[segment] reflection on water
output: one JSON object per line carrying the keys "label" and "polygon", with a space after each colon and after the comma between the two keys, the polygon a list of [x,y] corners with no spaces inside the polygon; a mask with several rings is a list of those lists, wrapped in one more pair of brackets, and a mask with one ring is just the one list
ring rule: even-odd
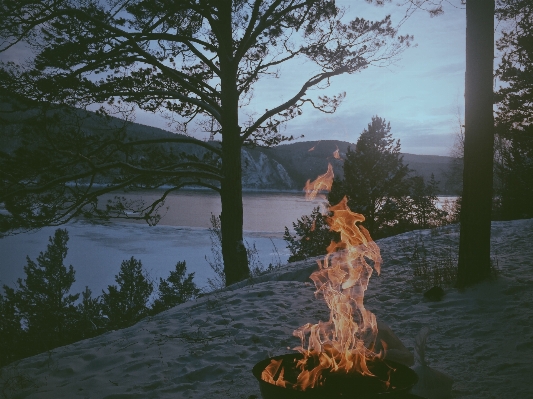
{"label": "reflection on water", "polygon": [[[320,195],[313,200],[306,200],[303,192],[243,192],[244,230],[250,232],[283,232],[286,225],[292,231],[292,224],[304,215],[309,215],[315,206],[323,206],[326,200],[324,195]],[[221,209],[219,194],[210,190],[185,190],[169,194],[164,205],[159,211],[162,217],[158,225],[207,228],[211,227],[210,220],[211,214],[220,215]],[[162,191],[156,192],[129,193],[120,195],[132,200],[143,200],[146,204],[150,204],[162,196]],[[453,201],[458,197],[438,197],[438,206],[442,207],[446,199]],[[112,199],[115,195],[110,195],[101,197],[101,204],[105,203],[108,199]],[[141,224],[145,221],[136,221]]]}

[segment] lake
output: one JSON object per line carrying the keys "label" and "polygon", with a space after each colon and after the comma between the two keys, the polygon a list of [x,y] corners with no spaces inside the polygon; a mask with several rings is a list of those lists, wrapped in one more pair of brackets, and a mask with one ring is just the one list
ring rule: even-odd
{"label": "lake", "polygon": [[[208,278],[213,278],[213,273],[205,257],[211,257],[211,243],[208,230],[211,214],[220,215],[220,201],[217,193],[207,191],[193,190],[171,194],[164,205],[168,208],[158,226],[149,226],[142,222],[119,221],[102,224],[95,224],[80,220],[71,222],[64,226],[69,232],[68,252],[65,262],[66,266],[72,264],[76,272],[76,280],[71,291],[80,293],[87,285],[96,296],[109,285],[115,283],[114,277],[118,272],[122,261],[133,256],[141,261],[151,277],[157,281],[161,277],[166,278],[177,262],[185,259],[188,272],[195,272],[195,283],[201,287],[206,286]],[[270,263],[286,263],[289,255],[283,236],[285,226],[292,228],[292,223],[305,214],[310,214],[313,208],[323,203],[324,199],[318,198],[312,201],[306,201],[303,192],[245,192],[243,196],[245,241],[249,246],[256,245],[261,263],[266,267]],[[0,283],[14,287],[17,278],[25,278],[23,268],[26,264],[26,256],[33,260],[46,249],[49,238],[58,227],[47,227],[35,232],[0,238]],[[158,194],[153,192],[144,194],[128,194],[128,198],[150,200]]]}
{"label": "lake", "polygon": [[[304,192],[269,192],[245,191],[243,195],[243,227],[244,231],[263,232],[283,232],[285,226],[292,228],[292,223],[305,214],[310,214],[314,207],[319,206],[325,202],[325,196],[309,201],[305,199]],[[205,228],[211,227],[210,220],[211,214],[219,215],[221,211],[220,199],[218,193],[210,190],[189,190],[170,194],[167,198],[164,205],[161,209],[162,218],[159,225]],[[149,192],[136,194],[128,193],[125,198],[145,201],[148,205],[160,196],[160,192]],[[102,200],[112,199],[114,195],[102,196]]]}
{"label": "lake", "polygon": [[[142,222],[120,221],[96,224],[81,220],[71,222],[64,226],[69,232],[69,251],[65,261],[66,266],[72,264],[76,272],[76,280],[71,291],[80,293],[87,285],[96,296],[109,285],[115,283],[114,278],[119,270],[121,262],[133,256],[140,260],[152,279],[166,278],[177,262],[185,260],[188,272],[195,272],[195,283],[201,287],[207,286],[207,279],[213,277],[213,272],[205,258],[211,257],[211,243],[208,230],[211,214],[220,215],[220,202],[218,194],[210,191],[190,190],[169,195],[165,205],[168,209],[157,226],[149,226]],[[292,230],[292,223],[303,215],[310,214],[314,207],[324,204],[324,197],[306,202],[303,192],[244,192],[243,196],[244,212],[244,238],[248,246],[255,245],[261,262],[265,267],[272,263],[286,263],[289,255],[283,236],[285,226]],[[48,227],[35,232],[0,238],[0,285],[5,284],[14,288],[17,278],[25,278],[23,268],[26,264],[26,256],[33,260],[46,248],[49,236],[53,235],[57,227]],[[142,194],[127,194],[130,199],[154,200],[157,192]]]}

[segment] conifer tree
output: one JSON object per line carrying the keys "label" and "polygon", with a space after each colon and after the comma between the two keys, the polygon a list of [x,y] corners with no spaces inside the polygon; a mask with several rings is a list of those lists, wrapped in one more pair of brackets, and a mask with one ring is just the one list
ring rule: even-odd
{"label": "conifer tree", "polygon": [[121,265],[119,273],[114,277],[118,285],[112,285],[108,286],[108,292],[103,291],[102,298],[103,314],[108,318],[108,327],[111,329],[123,328],[134,324],[149,313],[148,301],[153,291],[153,285],[142,269],[142,262],[132,257],[128,260],[124,260]]}
{"label": "conifer tree", "polygon": [[16,307],[14,297],[14,290],[4,285],[5,296],[0,293],[0,367],[1,367],[23,356],[23,342],[25,333],[22,329],[20,316]]}
{"label": "conifer tree", "polygon": [[287,247],[291,253],[288,259],[289,263],[325,254],[327,246],[333,241],[338,241],[340,237],[338,233],[331,231],[327,222],[327,216],[322,214],[319,207],[315,207],[310,215],[304,215],[292,224],[295,231],[294,235],[290,233],[289,229],[285,227],[284,239],[287,243]]}
{"label": "conifer tree", "polygon": [[93,298],[92,295],[92,291],[86,286],[85,290],[81,294],[81,301],[77,306],[76,335],[76,339],[84,339],[95,336],[101,333],[105,330],[105,320],[102,313],[102,304],[99,297]]}
{"label": "conifer tree", "polygon": [[193,280],[195,272],[189,274],[185,278],[186,270],[186,262],[185,261],[176,263],[175,270],[171,271],[169,277],[166,279],[160,278],[158,298],[155,300],[152,310],[156,313],[160,312],[190,300],[198,296],[200,292]]}
{"label": "conifer tree", "polygon": [[344,176],[343,180],[335,179],[328,197],[330,204],[337,204],[346,194],[350,209],[365,216],[365,226],[374,238],[389,234],[402,218],[400,214],[406,210],[402,201],[409,193],[410,186],[409,177],[410,170],[403,162],[403,158],[400,153],[400,142],[392,138],[390,123],[375,115],[369,125],[361,134],[355,146],[354,150],[348,149],[344,165]]}
{"label": "conifer tree", "polygon": [[57,229],[53,237],[49,237],[49,243],[46,251],[38,256],[36,262],[27,257],[27,265],[23,267],[27,278],[17,280],[18,288],[15,292],[16,305],[27,331],[29,348],[32,352],[36,353],[65,344],[72,341],[72,331],[76,313],[75,301],[79,298],[79,294],[73,295],[69,294],[70,289],[75,280],[75,272],[72,265],[67,267],[63,263],[68,251],[67,243],[69,239],[67,229]]}
{"label": "conifer tree", "polygon": [[501,181],[502,186],[498,193],[501,206],[499,210],[501,217],[505,219],[528,218],[533,217],[533,126],[531,122],[533,118],[533,109],[530,105],[533,101],[533,9],[530,1],[522,0],[502,0],[498,2],[497,17],[506,23],[506,27],[497,42],[497,48],[502,53],[501,62],[496,71],[499,80],[505,83],[500,86],[496,92],[497,110],[495,120],[496,131],[504,145],[499,149],[501,162],[496,170]]}
{"label": "conifer tree", "polygon": [[413,176],[411,179],[411,188],[409,197],[411,213],[411,218],[412,228],[416,228],[425,229],[437,226],[444,222],[446,215],[446,213],[439,209],[436,205],[438,201],[438,183],[435,179],[434,174],[431,174],[430,180],[426,183],[422,176]]}

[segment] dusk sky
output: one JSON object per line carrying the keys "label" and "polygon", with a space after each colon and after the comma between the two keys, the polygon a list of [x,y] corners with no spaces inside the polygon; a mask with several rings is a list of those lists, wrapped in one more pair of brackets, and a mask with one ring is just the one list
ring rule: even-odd
{"label": "dusk sky", "polygon": [[[298,136],[303,134],[305,142],[331,139],[355,142],[361,132],[371,120],[373,115],[378,115],[391,123],[393,137],[401,140],[402,152],[417,154],[449,155],[458,127],[458,112],[462,118],[464,111],[465,29],[465,9],[453,6],[460,6],[460,0],[453,0],[451,4],[444,1],[444,14],[431,18],[425,11],[417,11],[403,25],[399,33],[414,35],[414,46],[406,50],[394,64],[385,68],[372,66],[356,74],[338,76],[333,79],[331,87],[325,90],[309,90],[308,95],[314,99],[323,94],[335,95],[346,90],[347,97],[334,115],[324,114],[306,105],[303,115],[286,124],[283,134]],[[256,83],[253,102],[244,111],[257,115],[268,108],[278,105],[296,93],[301,86],[313,73],[313,64],[300,62],[283,68],[279,79],[266,78]],[[371,19],[379,19],[390,13],[394,24],[402,18],[406,8],[396,6],[394,1],[384,7],[369,5],[365,1],[337,0],[337,5],[347,8],[345,21],[361,16]],[[167,120],[158,115],[137,112],[135,122],[167,129]],[[17,49],[0,55],[1,60],[19,59],[24,50]],[[202,139],[207,137],[206,133],[191,134]]]}
{"label": "dusk sky", "polygon": [[[309,106],[305,107],[303,115],[286,124],[283,134],[306,137],[297,141],[340,140],[355,143],[359,135],[371,120],[372,116],[377,115],[390,122],[393,137],[401,140],[402,152],[417,154],[449,155],[458,129],[458,111],[463,118],[464,111],[465,35],[466,24],[465,10],[444,1],[444,14],[431,18],[427,12],[418,10],[403,25],[399,33],[414,35],[414,45],[406,50],[395,64],[385,68],[371,67],[352,75],[343,75],[333,78],[331,87],[325,90],[315,90],[307,92],[312,99],[324,94],[332,95],[346,91],[346,98],[335,114],[325,114],[313,109]],[[313,65],[309,63],[300,63],[281,69],[280,79],[266,78],[258,82],[255,87],[253,103],[247,108],[258,113],[281,103],[297,92],[306,79],[313,75]],[[363,1],[347,0],[337,0],[338,6],[347,8],[345,21],[361,16],[371,19],[379,19],[390,13],[394,23],[401,21],[406,8],[397,6],[395,1],[383,7],[376,7]],[[168,129],[166,120],[156,115],[137,113],[136,122]],[[198,138],[207,138],[207,133],[197,133]],[[460,0],[451,2],[460,6]]]}

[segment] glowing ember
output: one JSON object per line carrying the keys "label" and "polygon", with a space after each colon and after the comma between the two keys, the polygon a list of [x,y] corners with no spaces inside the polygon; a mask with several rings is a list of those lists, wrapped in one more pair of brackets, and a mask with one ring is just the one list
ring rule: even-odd
{"label": "glowing ember", "polygon": [[333,153],[334,158],[337,159],[341,159],[338,146],[336,146],[337,148]]}
{"label": "glowing ember", "polygon": [[272,359],[271,363],[264,369],[261,375],[261,379],[274,385],[285,387],[286,383],[283,378],[284,370],[281,366],[282,364],[282,360],[278,360]]}
{"label": "glowing ember", "polygon": [[[304,357],[295,364],[297,376],[295,381],[285,381],[280,361],[272,360],[263,372],[262,379],[273,384],[300,390],[323,386],[328,378],[344,375],[374,377],[369,365],[382,358],[382,354],[373,352],[378,331],[375,315],[364,308],[363,300],[373,269],[379,274],[382,261],[379,248],[365,228],[358,224],[365,220],[364,216],[351,211],[347,205],[347,199],[345,196],[339,204],[329,207],[329,216],[327,220],[331,230],[340,233],[340,242],[331,242],[327,249],[327,254],[324,259],[318,261],[319,269],[310,275],[316,287],[315,297],[324,299],[330,310],[329,322],[308,323],[292,333],[301,340],[301,346],[296,348]],[[314,198],[319,190],[329,190],[333,179],[333,168],[329,164],[327,173],[318,177],[312,184],[308,181],[305,188],[307,198]],[[389,381],[380,379],[383,391],[387,389]]]}
{"label": "glowing ember", "polygon": [[316,145],[312,147],[307,151],[310,152],[314,151],[316,147],[321,141],[321,140],[319,141],[315,144]]}
{"label": "glowing ember", "polygon": [[319,191],[330,191],[334,176],[332,165],[328,163],[328,169],[326,173],[317,177],[317,179],[312,182],[308,179],[305,185],[304,190],[306,193],[306,199],[310,200],[314,199]]}

